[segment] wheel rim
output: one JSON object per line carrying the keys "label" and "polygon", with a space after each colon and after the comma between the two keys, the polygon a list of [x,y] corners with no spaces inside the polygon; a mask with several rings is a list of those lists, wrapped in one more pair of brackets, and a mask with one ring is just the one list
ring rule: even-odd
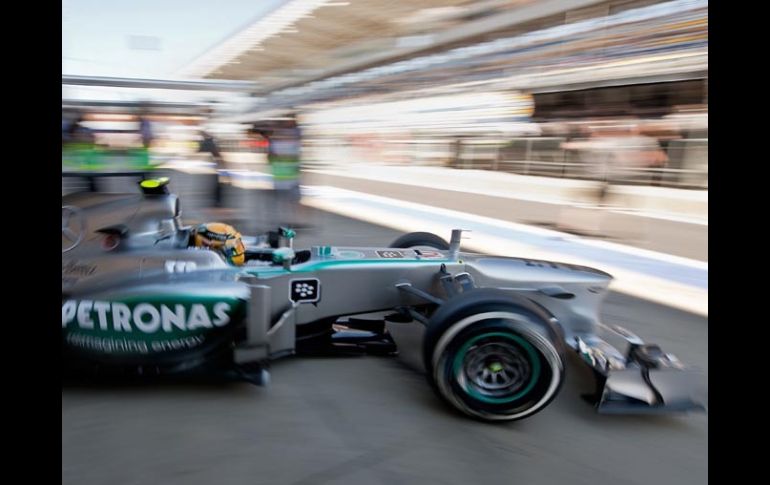
{"label": "wheel rim", "polygon": [[495,332],[476,336],[465,343],[455,356],[453,363],[453,372],[455,380],[462,390],[474,398],[484,402],[499,404],[514,401],[529,393],[538,381],[540,374],[540,361],[534,348],[525,340],[514,334]]}
{"label": "wheel rim", "polygon": [[[551,341],[532,327],[537,323],[520,314],[509,311],[491,311],[469,315],[457,322],[443,334],[434,348],[432,355],[432,372],[440,394],[457,409],[469,415],[492,421],[499,421],[520,419],[538,412],[556,395],[562,381],[563,363],[559,354]],[[521,405],[514,403],[501,403],[512,407],[496,410],[481,409],[459,395],[471,396],[460,388],[456,381],[453,365],[456,352],[450,357],[446,351],[454,339],[467,328],[479,322],[501,320],[514,329],[515,333],[506,331],[505,335],[516,335],[530,343],[536,351],[538,355],[542,356],[540,381],[544,378],[543,374],[547,374],[547,386],[543,392],[533,396],[534,401]],[[487,404],[499,405],[501,404],[487,402]]]}

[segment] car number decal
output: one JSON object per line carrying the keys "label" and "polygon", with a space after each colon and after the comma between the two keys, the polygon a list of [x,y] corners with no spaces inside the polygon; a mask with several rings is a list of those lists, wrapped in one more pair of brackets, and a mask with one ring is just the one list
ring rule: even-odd
{"label": "car number decal", "polygon": [[381,258],[387,259],[391,259],[404,258],[404,256],[402,252],[393,250],[385,250],[381,251],[376,251],[377,255]]}

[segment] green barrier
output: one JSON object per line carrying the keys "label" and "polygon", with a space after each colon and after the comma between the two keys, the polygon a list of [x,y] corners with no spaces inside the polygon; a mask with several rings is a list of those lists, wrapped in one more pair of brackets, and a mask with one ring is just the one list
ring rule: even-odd
{"label": "green barrier", "polygon": [[271,167],[273,178],[276,180],[295,180],[299,178],[300,170],[300,164],[298,159],[294,157],[270,157],[269,162]]}
{"label": "green barrier", "polygon": [[140,149],[131,150],[129,153],[129,163],[131,167],[140,170],[146,170],[154,168],[151,162],[150,151],[146,148],[138,148]]}
{"label": "green barrier", "polygon": [[68,168],[72,169],[92,171],[101,169],[104,165],[103,160],[103,150],[93,145],[82,143],[73,143],[65,146],[62,151],[62,166]]}
{"label": "green barrier", "polygon": [[[116,157],[108,149],[84,143],[72,143],[64,146],[62,150],[62,169],[84,171],[99,171],[113,169],[146,171],[154,169],[149,150],[145,148],[132,149],[127,152],[125,156]],[[114,163],[109,159],[117,159],[121,163]]]}

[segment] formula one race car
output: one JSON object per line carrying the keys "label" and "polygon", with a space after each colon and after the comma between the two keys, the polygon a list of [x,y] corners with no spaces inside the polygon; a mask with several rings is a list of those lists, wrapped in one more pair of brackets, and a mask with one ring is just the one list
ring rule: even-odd
{"label": "formula one race car", "polygon": [[[466,415],[489,421],[522,419],[540,411],[554,399],[563,383],[567,350],[575,351],[596,375],[598,387],[594,402],[599,412],[620,413],[705,410],[705,378],[680,364],[676,359],[619,327],[608,327],[598,321],[598,310],[612,277],[599,270],[569,264],[460,252],[460,231],[453,231],[450,243],[433,234],[412,232],[387,247],[370,248],[317,246],[300,251],[292,247],[293,232],[285,229],[247,240],[239,252],[239,235],[231,229],[202,239],[196,229],[181,225],[179,199],[166,191],[164,181],[144,181],[142,194],[76,194],[62,198],[62,350],[68,370],[106,375],[171,375],[187,373],[220,372],[264,385],[269,379],[269,361],[292,354],[361,352],[383,355],[405,353],[417,339],[423,368],[432,387],[443,400]],[[613,336],[622,340],[624,352],[604,340]],[[201,239],[220,242],[219,246],[194,244]]]}

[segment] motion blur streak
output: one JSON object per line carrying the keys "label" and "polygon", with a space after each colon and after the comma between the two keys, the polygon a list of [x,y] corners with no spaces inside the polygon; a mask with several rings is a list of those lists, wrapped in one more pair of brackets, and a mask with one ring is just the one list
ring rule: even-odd
{"label": "motion blur streak", "polygon": [[[65,0],[62,11],[62,197],[83,192],[139,195],[139,179],[169,177],[168,189],[180,197],[156,230],[162,235],[216,221],[233,227],[248,247],[258,236],[285,226],[296,231],[293,248],[386,246],[407,231],[431,231],[448,240],[452,229],[463,228],[462,250],[591,266],[615,276],[601,314],[602,323],[620,325],[649,338],[685,361],[708,372],[708,0],[233,0],[216,4],[203,0],[137,0],[129,4]],[[591,376],[569,366],[563,393],[543,412],[517,425],[492,427],[459,418],[442,406],[405,359],[288,359],[274,363],[272,386],[182,384],[128,387],[64,386],[62,404],[62,483],[500,483],[706,483],[708,415],[659,419],[601,419],[577,396],[593,390]],[[76,207],[62,203],[62,253],[85,240],[106,254],[119,248],[122,227],[92,228]],[[107,324],[108,298],[93,297],[81,313],[74,300],[62,310],[66,328]],[[187,325],[186,306],[134,317],[125,306],[125,328],[152,323],[171,330]],[[110,352],[132,350],[128,330],[115,339],[81,338],[75,345]],[[63,264],[63,284],[73,285],[95,268],[79,259]],[[195,269],[195,262],[162,261],[175,279]],[[162,340],[169,349],[197,346],[197,336]],[[200,322],[215,321],[204,307]]]}

